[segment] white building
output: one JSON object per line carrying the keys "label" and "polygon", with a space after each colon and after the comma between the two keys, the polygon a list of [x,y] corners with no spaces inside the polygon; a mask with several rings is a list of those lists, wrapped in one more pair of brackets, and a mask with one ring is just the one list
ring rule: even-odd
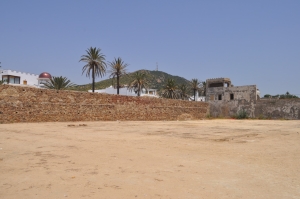
{"label": "white building", "polygon": [[44,72],[39,75],[21,72],[17,71],[9,70],[0,70],[0,79],[5,82],[3,83],[5,84],[24,85],[36,87],[41,87],[42,83],[49,80],[51,77],[50,73]]}
{"label": "white building", "polygon": [[[142,89],[141,96],[158,97],[156,89],[146,89],[148,90]],[[137,93],[136,93],[132,90],[127,89],[127,87],[123,88],[121,88],[119,89],[119,93],[120,95],[131,96],[137,96]],[[112,86],[109,87],[105,89],[95,90],[95,92],[100,93],[113,94],[117,94],[117,89]],[[88,90],[88,92],[92,92],[92,90]]]}
{"label": "white building", "polygon": [[[196,91],[195,100],[196,101],[201,101],[205,102],[205,96],[200,96],[198,91]],[[194,101],[194,95],[192,95],[191,97],[190,95],[189,101]]]}

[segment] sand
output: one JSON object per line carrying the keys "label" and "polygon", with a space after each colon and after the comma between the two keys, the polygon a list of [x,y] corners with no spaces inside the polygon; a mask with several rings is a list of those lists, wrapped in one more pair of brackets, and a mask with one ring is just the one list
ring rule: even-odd
{"label": "sand", "polygon": [[[0,124],[0,198],[6,199],[29,198],[76,198],[176,198],[181,199],[204,198],[300,198],[300,121],[262,120],[219,120],[179,121],[137,122],[118,121],[110,122],[88,122]],[[84,123],[88,126],[78,126]]]}

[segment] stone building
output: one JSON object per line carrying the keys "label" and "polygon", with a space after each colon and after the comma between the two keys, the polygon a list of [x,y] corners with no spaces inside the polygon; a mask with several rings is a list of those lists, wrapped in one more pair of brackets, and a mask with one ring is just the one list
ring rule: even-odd
{"label": "stone building", "polygon": [[212,79],[206,79],[206,100],[210,105],[210,114],[214,117],[223,117],[232,116],[242,109],[247,110],[250,117],[254,117],[254,111],[256,102],[259,98],[259,91],[255,85],[239,86],[233,86],[229,78],[216,78]]}
{"label": "stone building", "polygon": [[236,115],[239,111],[243,110],[247,112],[248,116],[252,118],[273,119],[300,119],[300,99],[260,99],[259,92],[256,85],[237,86],[233,86],[229,78],[217,78],[213,79],[206,79],[206,100],[209,104],[210,115],[214,117],[231,117]]}

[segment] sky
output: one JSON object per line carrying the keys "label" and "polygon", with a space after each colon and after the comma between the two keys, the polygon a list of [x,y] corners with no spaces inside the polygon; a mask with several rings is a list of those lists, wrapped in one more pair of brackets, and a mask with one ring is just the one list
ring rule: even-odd
{"label": "sky", "polygon": [[[174,75],[181,76],[187,79],[197,78],[202,81],[210,78],[229,77],[235,86],[252,85],[257,85],[261,92],[261,96],[268,94],[274,95],[288,92],[300,96],[300,0],[226,0],[125,0],[63,0],[25,0],[0,0],[0,60],[2,68],[37,74],[48,72],[54,76],[63,76],[78,84],[91,83],[92,80],[82,73],[83,62],[79,62],[81,56],[85,54],[87,49],[91,47],[100,48],[102,53],[106,56],[106,61],[111,61],[115,58],[120,57],[128,64],[128,73],[141,69],[155,70],[158,63],[158,70]],[[108,77],[97,78],[96,82]]]}

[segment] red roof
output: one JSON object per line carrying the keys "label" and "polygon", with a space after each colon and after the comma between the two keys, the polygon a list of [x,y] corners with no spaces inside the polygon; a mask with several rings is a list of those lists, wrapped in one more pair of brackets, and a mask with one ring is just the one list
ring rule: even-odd
{"label": "red roof", "polygon": [[49,78],[49,79],[53,77],[49,74],[50,73],[44,72],[40,74],[39,77],[40,78]]}

